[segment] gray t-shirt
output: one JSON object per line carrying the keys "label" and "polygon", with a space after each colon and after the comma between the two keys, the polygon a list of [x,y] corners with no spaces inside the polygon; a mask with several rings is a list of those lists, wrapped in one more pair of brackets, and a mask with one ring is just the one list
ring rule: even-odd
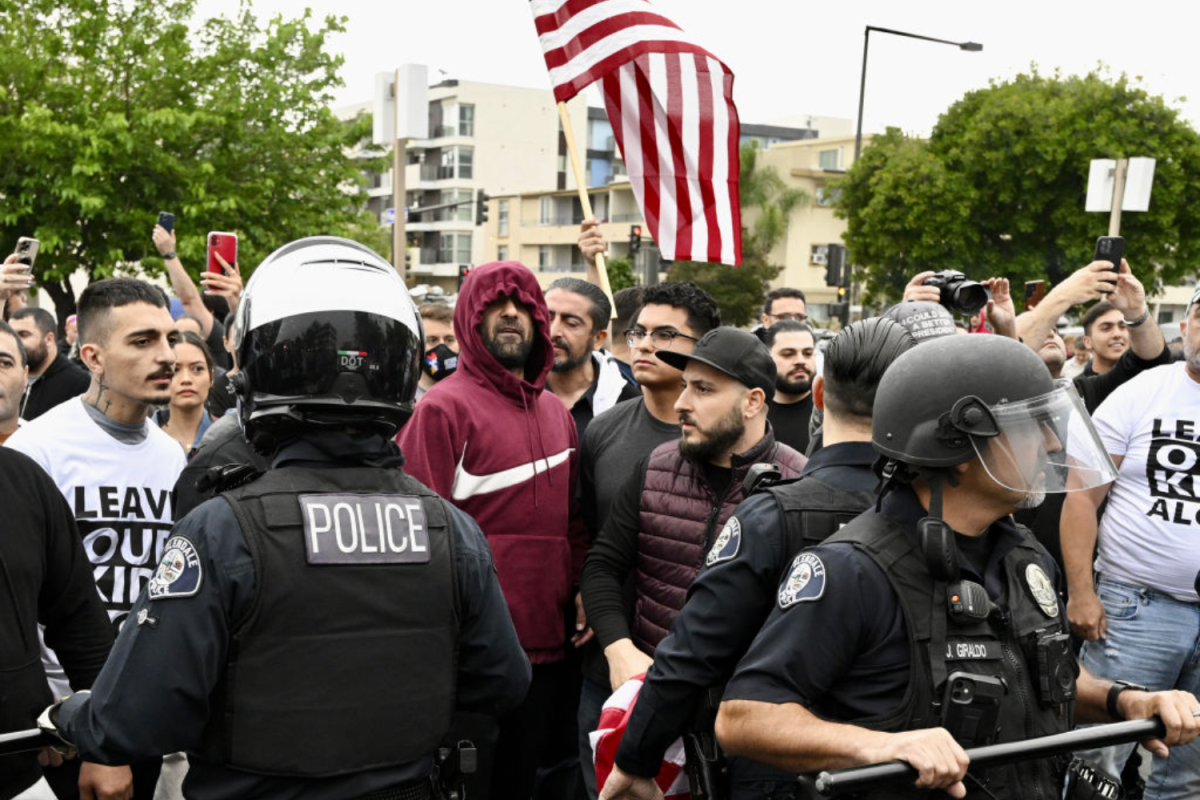
{"label": "gray t-shirt", "polygon": [[641,397],[621,402],[594,418],[587,427],[581,445],[581,499],[585,523],[590,536],[594,538],[601,529],[613,501],[623,484],[628,481],[635,466],[658,446],[680,436],[680,425],[662,422],[651,415]]}

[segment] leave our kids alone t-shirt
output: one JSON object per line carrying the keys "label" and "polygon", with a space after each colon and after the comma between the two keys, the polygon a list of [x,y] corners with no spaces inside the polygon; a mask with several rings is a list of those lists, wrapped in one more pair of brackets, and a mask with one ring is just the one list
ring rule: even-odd
{"label": "leave our kids alone t-shirt", "polygon": [[[97,589],[115,628],[121,625],[141,591],[155,572],[174,521],[171,497],[175,482],[187,461],[180,445],[150,422],[142,435],[118,438],[99,423],[81,400],[69,400],[19,429],[6,444],[30,456],[51,476],[73,511],[86,554],[92,563]],[[67,686],[55,658],[46,664],[53,689],[60,692]]]}
{"label": "leave our kids alone t-shirt", "polygon": [[1124,457],[1099,528],[1096,570],[1117,581],[1162,591],[1184,602],[1197,602],[1196,581],[1200,566],[1200,458],[1200,384],[1190,378],[1183,361],[1145,371],[1120,387],[1098,408],[1094,416],[1095,425],[1109,454]]}

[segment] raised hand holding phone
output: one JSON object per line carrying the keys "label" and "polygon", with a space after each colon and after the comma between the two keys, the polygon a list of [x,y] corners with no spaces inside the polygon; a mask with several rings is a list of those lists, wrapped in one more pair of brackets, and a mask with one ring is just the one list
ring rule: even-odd
{"label": "raised hand holding phone", "polygon": [[218,253],[226,265],[236,264],[237,260],[237,247],[238,239],[236,234],[227,232],[209,232],[207,240],[208,244],[207,251],[207,272],[224,276],[225,270],[221,263],[215,258]]}

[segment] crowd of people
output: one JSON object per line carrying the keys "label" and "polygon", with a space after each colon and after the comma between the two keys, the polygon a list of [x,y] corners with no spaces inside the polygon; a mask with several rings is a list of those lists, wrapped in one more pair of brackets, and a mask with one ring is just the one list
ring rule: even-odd
{"label": "crowd of people", "polygon": [[[1160,717],[1145,797],[1200,796],[1200,665],[1200,553],[1191,530],[1200,520],[1200,290],[1188,307],[1178,354],[1169,349],[1128,264],[1088,263],[1018,315],[1006,278],[985,280],[989,301],[968,321],[957,320],[926,272],[912,277],[900,304],[835,333],[814,328],[802,290],[771,290],[752,332],[722,324],[720,305],[696,284],[671,282],[605,295],[594,262],[606,244],[592,220],[579,233],[589,279],[559,278],[543,290],[531,269],[510,260],[472,269],[454,302],[413,303],[393,268],[365,247],[325,236],[282,245],[244,283],[235,263],[194,283],[176,254],[176,234],[157,225],[152,235],[175,297],[143,279],[111,278],[90,284],[63,325],[24,298],[32,279],[12,257],[0,271],[0,461],[11,532],[0,540],[4,607],[0,623],[0,732],[42,726],[61,746],[0,759],[0,798],[430,798],[452,784],[470,798],[798,797],[797,774],[890,760],[908,761],[918,778],[869,797],[935,789],[966,797],[1114,797],[1134,743],[985,770],[972,767],[966,748],[1063,732],[1077,724]],[[1069,346],[1058,333],[1059,319],[1087,304],[1082,335]]]}

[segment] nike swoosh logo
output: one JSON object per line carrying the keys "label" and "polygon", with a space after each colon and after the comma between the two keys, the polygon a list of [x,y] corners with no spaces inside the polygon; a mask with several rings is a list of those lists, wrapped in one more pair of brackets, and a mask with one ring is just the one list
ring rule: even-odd
{"label": "nike swoosh logo", "polygon": [[466,445],[457,465],[452,490],[452,499],[456,501],[464,500],[474,496],[503,490],[535,478],[537,474],[548,471],[566,462],[575,448],[568,448],[555,455],[486,475],[472,475],[463,466],[466,450]]}

